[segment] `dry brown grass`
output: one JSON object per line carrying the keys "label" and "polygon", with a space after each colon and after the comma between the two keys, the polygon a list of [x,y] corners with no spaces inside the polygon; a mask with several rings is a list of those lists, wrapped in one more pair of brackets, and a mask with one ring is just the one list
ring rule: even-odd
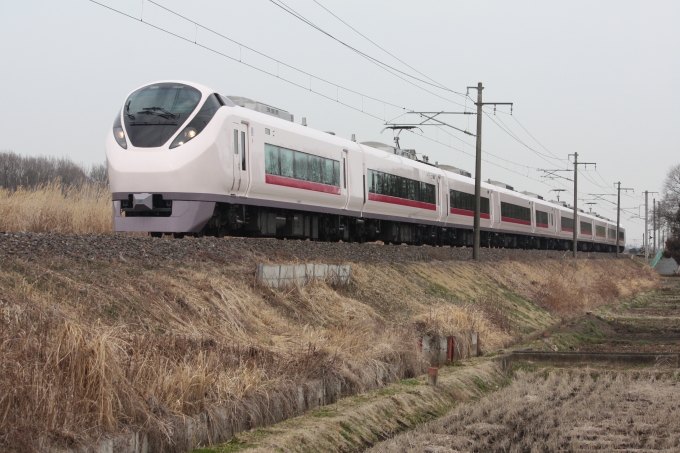
{"label": "dry brown grass", "polygon": [[17,259],[0,267],[0,387],[0,449],[10,451],[40,450],[47,445],[66,446],[93,441],[103,434],[118,432],[128,427],[146,428],[159,437],[172,435],[168,416],[193,415],[226,406],[234,421],[267,421],[267,402],[276,397],[285,404],[296,395],[295,386],[316,379],[339,379],[347,390],[356,392],[378,385],[381,377],[389,377],[395,363],[407,377],[421,373],[424,364],[412,345],[415,334],[410,327],[385,322],[369,307],[340,295],[322,281],[302,289],[274,290],[253,286],[251,271],[235,267],[215,269],[209,267],[150,269],[116,263],[99,269],[86,262],[25,263]]}
{"label": "dry brown grass", "polygon": [[[129,429],[144,429],[159,437],[172,435],[170,419],[226,407],[233,419],[255,423],[271,420],[267,405],[274,397],[291,406],[296,386],[316,379],[334,378],[343,382],[346,390],[354,393],[377,385],[400,364],[402,375],[413,376],[425,370],[426,361],[414,351],[415,338],[421,334],[459,335],[478,331],[486,351],[506,345],[522,331],[542,328],[554,322],[562,304],[547,301],[543,310],[530,302],[555,274],[564,289],[570,281],[588,299],[578,306],[579,310],[604,301],[615,285],[623,296],[653,285],[653,278],[629,262],[600,261],[523,263],[513,262],[477,264],[455,262],[390,265],[354,264],[350,287],[336,288],[324,282],[286,289],[269,289],[254,284],[254,268],[226,263],[152,266],[133,262],[105,262],[46,256],[42,262],[7,257],[0,267],[0,451],[38,451],[51,444],[62,447],[93,442],[101,436]],[[56,184],[36,191],[0,192],[0,230],[106,232],[110,226],[110,203],[107,192],[92,186],[77,193]],[[602,274],[607,272],[612,283],[603,283]]]}
{"label": "dry brown grass", "polygon": [[677,388],[680,377],[679,372],[566,370],[547,373],[519,373],[515,382],[509,387],[477,402],[464,404],[445,417],[373,448],[369,452],[440,453],[471,451],[499,452],[612,451],[678,451],[680,447],[680,420],[677,416]]}
{"label": "dry brown grass", "polygon": [[85,184],[79,187],[64,185],[58,182],[53,182],[34,189],[27,189],[20,187],[15,191],[10,190],[0,187],[0,231],[15,232],[19,231],[73,233],[112,233],[112,211],[110,191],[107,186],[96,184]]}

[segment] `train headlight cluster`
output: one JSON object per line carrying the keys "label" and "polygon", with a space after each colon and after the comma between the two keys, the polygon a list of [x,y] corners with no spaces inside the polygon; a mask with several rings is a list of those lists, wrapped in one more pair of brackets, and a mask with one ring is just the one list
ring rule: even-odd
{"label": "train headlight cluster", "polygon": [[123,149],[127,149],[127,141],[125,136],[125,132],[122,127],[120,118],[120,114],[118,114],[114,121],[113,129],[113,133],[114,137],[117,142]]}
{"label": "train headlight cluster", "polygon": [[211,120],[217,111],[223,104],[215,94],[208,96],[200,110],[194,118],[176,137],[170,145],[170,149],[172,149],[183,145],[198,135],[207,125]]}
{"label": "train headlight cluster", "polygon": [[177,137],[173,142],[170,148],[174,148],[182,145],[194,138],[198,133],[197,129],[190,125],[183,130]]}

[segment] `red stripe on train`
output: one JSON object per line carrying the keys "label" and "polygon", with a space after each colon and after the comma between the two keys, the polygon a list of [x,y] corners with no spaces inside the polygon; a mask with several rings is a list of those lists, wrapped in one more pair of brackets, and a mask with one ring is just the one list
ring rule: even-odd
{"label": "red stripe on train", "polygon": [[428,210],[436,211],[436,205],[434,204],[405,199],[384,195],[372,193],[368,193],[368,199],[372,201],[394,204]]}
{"label": "red stripe on train", "polygon": [[266,174],[266,183],[271,184],[319,192],[333,194],[340,194],[340,187],[319,183],[274,175]]}
{"label": "red stripe on train", "polygon": [[573,229],[569,228],[562,227],[561,230],[563,232],[569,232],[573,233]]}
{"label": "red stripe on train", "polygon": [[538,223],[537,222],[536,227],[541,228],[547,228],[550,226],[547,224],[542,223]]}
{"label": "red stripe on train", "polygon": [[517,219],[506,217],[501,216],[501,221],[509,223],[514,223],[529,226],[531,226],[531,222],[529,221]]}
{"label": "red stripe on train", "polygon": [[[450,208],[450,213],[452,214],[468,216],[474,216],[474,211],[455,208]],[[480,218],[486,219],[490,219],[490,214],[482,213],[480,213]]]}

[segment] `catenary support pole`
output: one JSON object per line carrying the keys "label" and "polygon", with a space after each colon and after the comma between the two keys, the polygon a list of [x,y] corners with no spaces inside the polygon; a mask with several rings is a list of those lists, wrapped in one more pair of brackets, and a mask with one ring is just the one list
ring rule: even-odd
{"label": "catenary support pole", "polygon": [[657,237],[656,233],[657,229],[657,215],[656,204],[656,200],[654,197],[653,202],[653,252],[655,256],[657,249]]}
{"label": "catenary support pole", "polygon": [[645,253],[645,261],[647,264],[649,260],[648,245],[648,191],[645,191],[645,223],[644,242],[643,247],[644,245]]}
{"label": "catenary support pole", "polygon": [[479,81],[477,88],[478,97],[477,106],[476,148],[475,181],[475,202],[474,221],[473,226],[474,230],[473,245],[473,260],[479,260],[480,244],[480,223],[481,201],[481,179],[482,147],[482,109],[483,105],[482,98],[483,85]]}
{"label": "catenary support pole", "polygon": [[476,89],[478,94],[477,109],[476,153],[475,174],[475,205],[473,225],[473,260],[479,260],[481,236],[480,214],[481,208],[481,180],[482,144],[482,118],[484,105],[511,105],[511,115],[513,103],[505,102],[492,102],[482,103],[482,97],[483,85],[480,81],[476,87],[467,87],[469,93],[469,89]]}
{"label": "catenary support pole", "polygon": [[618,259],[619,255],[619,236],[620,214],[620,204],[621,182],[617,182],[617,212],[616,235],[616,256]]}
{"label": "catenary support pole", "polygon": [[577,180],[578,172],[578,155],[577,151],[574,155],[574,194],[573,217],[573,256],[575,260],[577,257],[577,236],[579,227],[577,206],[578,198]]}

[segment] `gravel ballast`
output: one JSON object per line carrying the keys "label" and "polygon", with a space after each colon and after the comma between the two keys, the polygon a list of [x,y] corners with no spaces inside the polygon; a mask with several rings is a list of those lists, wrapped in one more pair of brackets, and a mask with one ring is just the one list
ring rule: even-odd
{"label": "gravel ballast", "polygon": [[[182,262],[210,261],[223,264],[286,263],[314,262],[333,263],[386,262],[449,261],[454,260],[461,261],[472,260],[472,247],[446,247],[391,245],[384,245],[380,243],[338,243],[256,238],[217,238],[211,237],[175,239],[169,237],[157,238],[116,234],[105,235],[89,234],[84,235],[51,233],[0,233],[0,257],[14,257],[31,260],[39,260],[49,257],[66,257],[100,261],[127,260],[147,262],[171,261]],[[492,249],[482,248],[480,255],[481,261],[556,259],[571,258],[571,251],[522,250],[518,249]],[[579,252],[579,259],[594,258],[609,259],[614,258],[615,254]]]}

